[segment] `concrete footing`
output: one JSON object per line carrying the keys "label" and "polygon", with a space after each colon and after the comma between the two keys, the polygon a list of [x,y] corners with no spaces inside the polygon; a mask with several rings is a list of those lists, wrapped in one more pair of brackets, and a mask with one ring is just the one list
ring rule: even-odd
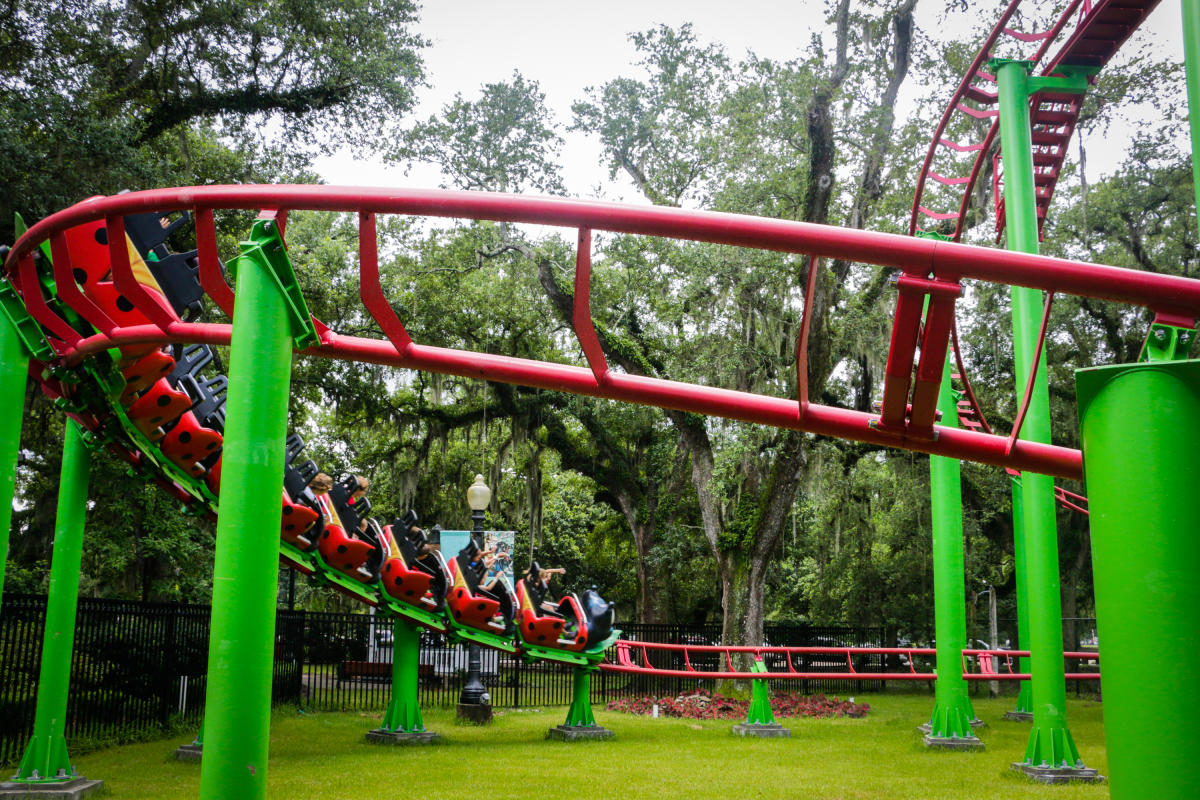
{"label": "concrete footing", "polygon": [[91,780],[81,777],[63,781],[34,784],[7,782],[0,783],[0,800],[23,800],[27,797],[31,800],[76,800],[90,795],[103,786],[103,780]]}
{"label": "concrete footing", "polygon": [[1010,710],[1003,715],[1003,719],[1013,721],[1028,722],[1032,722],[1034,717],[1033,712],[1029,712]]}
{"label": "concrete footing", "polygon": [[491,722],[493,717],[492,706],[486,703],[470,704],[459,703],[457,706],[457,718],[468,723],[480,725],[485,725]]}
{"label": "concrete footing", "polygon": [[367,732],[365,736],[367,742],[374,744],[393,745],[423,745],[434,744],[440,741],[440,735],[431,731],[417,731],[407,732],[386,730],[381,728]]}
{"label": "concrete footing", "polygon": [[[930,723],[926,722],[918,726],[918,730],[927,736],[932,733],[932,727]],[[975,718],[968,723],[973,730],[986,726],[985,722],[979,718]]]}
{"label": "concrete footing", "polygon": [[927,731],[923,737],[923,741],[926,747],[939,749],[981,751],[985,749],[985,743],[976,737],[940,737],[930,736]]}
{"label": "concrete footing", "polygon": [[202,760],[203,746],[192,743],[182,745],[175,750],[173,754],[177,760],[185,762],[198,762]]}
{"label": "concrete footing", "polygon": [[614,732],[599,726],[574,726],[560,725],[549,730],[546,738],[563,741],[594,740],[610,739],[614,736]]}
{"label": "concrete footing", "polygon": [[757,724],[740,723],[732,726],[732,732],[736,735],[746,737],[769,738],[788,738],[792,735],[790,730],[777,723]]}
{"label": "concrete footing", "polygon": [[1020,762],[1015,762],[1010,765],[1013,770],[1020,772],[1035,781],[1047,784],[1058,784],[1074,782],[1093,783],[1098,783],[1106,781],[1105,777],[1099,774],[1096,769],[1084,767],[1060,767],[1036,766]]}

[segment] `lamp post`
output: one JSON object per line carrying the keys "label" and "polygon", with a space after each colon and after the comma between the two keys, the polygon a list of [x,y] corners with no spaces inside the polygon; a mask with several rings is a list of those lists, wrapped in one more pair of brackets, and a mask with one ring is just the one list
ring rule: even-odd
{"label": "lamp post", "polygon": [[[469,643],[468,648],[468,667],[466,681],[461,692],[458,707],[458,717],[480,724],[485,724],[491,720],[491,712],[490,699],[481,680],[481,647],[475,643]],[[491,500],[491,491],[484,481],[483,476],[477,474],[472,485],[467,489],[467,501],[472,513],[472,540],[479,551],[483,550],[483,524],[484,512]]]}
{"label": "lamp post", "polygon": [[[997,604],[995,586],[989,583],[984,584],[988,587],[976,594],[976,600],[985,593],[989,598],[989,648],[994,651],[998,649],[998,631]],[[994,680],[989,682],[989,697],[999,697],[999,682]]]}

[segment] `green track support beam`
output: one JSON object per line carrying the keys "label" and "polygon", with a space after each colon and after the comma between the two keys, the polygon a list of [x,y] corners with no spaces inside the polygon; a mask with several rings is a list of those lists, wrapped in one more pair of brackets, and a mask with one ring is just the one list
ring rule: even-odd
{"label": "green track support beam", "polygon": [[222,470],[222,486],[217,530],[200,797],[204,800],[263,800],[266,796],[281,505],[278,500],[283,474],[290,379],[294,305],[280,288],[275,257],[283,252],[272,220],[258,220],[253,241],[241,243],[243,254],[238,260]]}
{"label": "green track support beam", "polygon": [[[745,725],[776,725],[777,721],[773,713],[767,681],[763,679],[754,679],[751,683],[751,699]],[[755,659],[750,666],[753,673],[767,673],[766,667],[760,659]]]}
{"label": "green track support beam", "polygon": [[[792,732],[778,723],[772,709],[767,679],[752,679],[751,684],[751,697],[746,720],[733,726],[731,731],[738,736],[757,738],[790,738]],[[752,672],[765,675],[768,671],[760,656],[754,656],[750,666]]]}
{"label": "green track support beam", "polygon": [[1102,648],[1105,736],[1113,800],[1181,800],[1195,797],[1200,780],[1195,727],[1200,715],[1200,580],[1200,505],[1196,501],[1196,457],[1200,450],[1200,361],[1097,367],[1076,372],[1082,447],[1089,500],[1098,632]]}
{"label": "green track support beam", "polygon": [[0,314],[0,596],[3,592],[15,489],[16,469],[23,415],[29,356],[14,325],[5,314]]}
{"label": "green track support beam", "polygon": [[87,504],[88,482],[91,459],[79,425],[69,420],[66,426],[41,662],[38,683],[34,731],[13,781],[19,784],[42,784],[68,781],[78,777],[70,763],[64,734],[65,728],[81,567],[82,543]]}
{"label": "green track support beam", "polygon": [[[1023,762],[1014,763],[1013,767],[1040,781],[1093,780],[1099,776],[1083,765],[1067,724],[1056,513],[1053,480],[1048,476],[1027,472],[1022,475],[1022,514],[1026,554],[1032,684],[1033,726]],[[1041,89],[1077,92],[1086,91],[1086,71],[1067,68],[1067,78],[1036,78],[1029,76],[1030,62],[995,59],[988,66],[996,72],[999,94],[999,120],[1004,163],[1004,193],[1008,249],[1036,255],[1039,245],[1029,107],[1030,95]],[[1042,292],[1022,287],[1011,287],[1014,340],[1016,397],[1022,398],[1036,349],[1042,306]],[[1039,357],[1037,374],[1020,438],[1041,443],[1051,442],[1051,423],[1044,349]]]}
{"label": "green track support beam", "polygon": [[565,725],[569,727],[579,727],[584,726],[593,727],[597,725],[593,714],[590,696],[590,682],[591,670],[580,667],[575,667],[573,673],[573,697]]}
{"label": "green track support beam", "polygon": [[1182,0],[1182,21],[1185,57],[1185,67],[1191,143],[1192,144],[1194,187],[1197,209],[1200,210],[1200,0]]}
{"label": "green track support beam", "polygon": [[382,729],[394,733],[412,733],[425,731],[418,699],[419,653],[420,631],[416,627],[396,618],[393,628],[393,661],[392,696],[382,724]]}
{"label": "green track support beam", "polygon": [[569,741],[589,739],[606,739],[613,737],[613,732],[597,725],[592,710],[590,696],[590,678],[594,667],[575,666],[573,674],[573,698],[565,723],[548,731],[548,738]]}
{"label": "green track support beam", "polygon": [[[938,456],[930,456],[930,465],[937,671],[935,683],[935,704],[929,723],[929,730],[924,740],[927,746],[960,749],[981,749],[984,745],[973,732],[971,724],[975,717],[963,671],[962,653],[966,640],[963,516],[961,493],[961,466],[959,460]],[[957,427],[956,401],[951,388],[950,365],[946,362],[938,401],[942,426]]]}
{"label": "green track support beam", "polygon": [[[1011,483],[1013,516],[1015,577],[1017,596],[1017,621],[1018,649],[1027,650],[1029,642],[1028,566],[1026,559],[1026,551],[1023,509],[1023,496],[1020,476],[1010,476]],[[1030,681],[1022,680],[1019,685],[1015,708],[1005,713],[1005,719],[1020,721],[1033,721],[1032,687]],[[1018,667],[1021,674],[1031,674],[1029,657],[1018,658]]]}

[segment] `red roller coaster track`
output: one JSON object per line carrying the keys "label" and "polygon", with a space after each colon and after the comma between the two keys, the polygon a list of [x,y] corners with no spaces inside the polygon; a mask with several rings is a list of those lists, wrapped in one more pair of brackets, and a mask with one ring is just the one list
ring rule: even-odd
{"label": "red roller coaster track", "polygon": [[[1029,59],[1036,68],[1074,17],[1078,22],[1056,54],[1044,62],[1043,75],[1053,74],[1061,65],[1103,67],[1156,6],[1160,0],[1072,0],[1048,31],[1031,34],[1018,32],[1007,26],[1020,5],[1020,0],[1011,0],[983,43],[950,100],[936,128],[919,174],[910,216],[909,234],[916,235],[922,217],[939,222],[954,220],[953,241],[962,241],[975,186],[988,158],[992,158],[996,233],[1002,234],[1006,221],[1002,187],[1002,152],[995,144],[999,126],[995,77],[982,68],[1003,38],[1039,46]],[[1038,229],[1041,234],[1082,106],[1082,95],[1042,92],[1031,97],[1030,106]],[[957,324],[952,312],[932,308],[930,317],[943,327],[949,326],[957,371],[955,378],[963,384],[965,399],[957,405],[960,426],[992,433],[976,398],[964,366],[957,338]],[[955,118],[964,116],[991,122],[981,141],[965,144],[948,139],[945,132]],[[958,198],[957,211],[936,212],[921,204],[930,178]],[[1056,486],[1056,498],[1061,505],[1087,515],[1085,497]],[[1009,440],[1015,442],[1028,404],[1028,387]],[[1042,350],[1053,294],[1049,296],[1037,347]],[[965,175],[958,175],[962,154],[975,154]],[[1028,386],[1032,386],[1034,375],[1029,375]],[[1010,475],[1021,471],[1009,467]]]}
{"label": "red roller coaster track", "polygon": [[[475,193],[293,185],[289,186],[213,186],[155,190],[87,200],[40,221],[20,238],[5,262],[6,272],[32,317],[51,334],[56,360],[70,365],[91,354],[120,344],[185,342],[229,344],[229,324],[181,322],[170,317],[135,280],[121,234],[124,214],[189,210],[196,215],[201,284],[224,312],[232,312],[236,298],[218,269],[213,209],[267,209],[283,222],[289,210],[307,209],[358,213],[360,222],[360,276],[363,305],[389,338],[381,340],[342,336],[317,323],[321,343],[302,352],[308,355],[364,361],[659,406],[1077,479],[1082,475],[1078,450],[932,424],[935,396],[926,377],[942,369],[949,326],[926,325],[911,404],[888,402],[880,415],[815,404],[806,396],[807,325],[803,325],[797,348],[798,398],[775,397],[624,373],[610,369],[598,345],[590,308],[590,230],[711,242],[806,255],[814,260],[837,258],[899,270],[900,296],[888,379],[906,398],[919,326],[907,311],[929,294],[935,307],[951,311],[962,277],[1142,305],[1192,324],[1200,312],[1200,280],[910,237],[729,214],[532,197]],[[582,367],[421,345],[413,341],[385,297],[379,281],[375,219],[377,213],[484,219],[575,228],[580,231],[575,284],[575,330],[588,366]],[[153,324],[120,327],[75,287],[64,230],[103,218],[110,229],[109,248],[115,284]],[[58,253],[53,266],[60,297],[101,333],[84,335],[51,310],[38,288],[32,254],[43,241]]]}
{"label": "red roller coaster track", "polygon": [[[937,650],[930,648],[848,647],[752,647],[685,645],[618,640],[616,647],[616,662],[601,664],[603,670],[627,674],[714,680],[737,680],[768,679],[933,681],[937,673],[916,671],[917,658],[933,660]],[[1030,680],[1030,674],[1016,672],[1016,660],[1030,655],[1029,651],[963,649],[963,677],[969,680]],[[856,665],[856,660],[877,660],[871,656],[897,656],[907,668],[900,672],[865,671]],[[738,669],[734,664],[734,655],[747,655],[763,663],[767,672],[752,672]],[[1064,657],[1069,660],[1098,663],[1100,657],[1094,652],[1065,652]],[[1066,673],[1067,680],[1099,680],[1100,672],[1093,671]],[[970,671],[967,660],[978,661],[980,671]],[[816,661],[826,667],[821,670],[805,669]]]}

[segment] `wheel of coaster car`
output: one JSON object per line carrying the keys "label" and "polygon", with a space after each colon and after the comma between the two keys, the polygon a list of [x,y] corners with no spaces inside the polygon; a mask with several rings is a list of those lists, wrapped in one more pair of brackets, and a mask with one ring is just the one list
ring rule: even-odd
{"label": "wheel of coaster car", "polygon": [[129,407],[128,416],[138,429],[155,442],[162,437],[161,426],[178,418],[191,407],[192,402],[187,395],[172,388],[165,379],[160,379]]}
{"label": "wheel of coaster car", "polygon": [[311,530],[318,517],[316,512],[304,505],[293,503],[284,495],[281,522],[281,539],[303,550],[309,550],[313,544],[312,540],[303,534]]}
{"label": "wheel of coaster car", "polygon": [[463,585],[456,585],[451,590],[447,600],[447,604],[456,621],[466,626],[486,631],[491,631],[490,621],[499,612],[500,606],[499,601],[470,593]]}
{"label": "wheel of coaster car", "polygon": [[223,438],[221,434],[201,426],[191,411],[183,413],[176,425],[161,439],[160,450],[173,462],[197,478],[204,473],[206,469],[197,462],[206,458],[223,445]]}
{"label": "wheel of coaster car", "polygon": [[391,558],[382,566],[381,579],[384,589],[391,597],[414,606],[436,605],[435,601],[426,598],[427,593],[430,592],[434,577],[426,572],[416,569],[409,569],[401,558]]}
{"label": "wheel of coaster car", "polygon": [[145,389],[171,372],[175,365],[175,360],[168,354],[161,350],[157,350],[147,355],[122,371],[122,375],[126,382],[121,397],[122,404],[127,405],[132,402],[136,393]]}
{"label": "wheel of coaster car", "polygon": [[340,526],[327,524],[319,540],[318,549],[326,563],[358,581],[367,582],[371,577],[362,574],[361,570],[375,548],[367,542],[349,537]]}

